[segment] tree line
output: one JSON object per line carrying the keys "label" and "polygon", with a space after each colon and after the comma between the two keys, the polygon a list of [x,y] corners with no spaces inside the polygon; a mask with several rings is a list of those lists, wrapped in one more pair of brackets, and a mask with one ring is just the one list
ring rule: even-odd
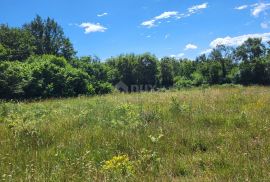
{"label": "tree line", "polygon": [[26,24],[19,28],[10,27],[7,25],[0,25],[0,98],[5,99],[22,99],[35,98],[66,97],[82,95],[106,94],[114,90],[113,86],[122,81],[131,90],[131,85],[151,85],[154,89],[165,88],[170,88],[174,87],[179,89],[189,87],[205,85],[226,84],[238,84],[249,85],[253,84],[270,85],[270,42],[265,43],[259,38],[250,38],[241,45],[237,47],[231,47],[220,45],[213,49],[209,55],[204,54],[198,57],[194,60],[165,57],[159,59],[154,55],[147,53],[138,55],[132,54],[125,54],[102,61],[98,58],[89,56],[83,57],[77,57],[71,41],[65,36],[63,30],[55,20],[50,18],[44,19],[37,15],[34,20]]}

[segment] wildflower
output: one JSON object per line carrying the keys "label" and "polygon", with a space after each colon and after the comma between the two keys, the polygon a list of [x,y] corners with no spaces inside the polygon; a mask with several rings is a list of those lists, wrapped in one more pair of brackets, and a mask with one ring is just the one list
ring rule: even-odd
{"label": "wildflower", "polygon": [[151,135],[148,136],[153,143],[157,143],[164,135],[162,134],[160,134],[156,137],[155,137]]}
{"label": "wildflower", "polygon": [[107,161],[105,161],[105,163],[102,167],[102,171],[106,173],[116,174],[125,175],[132,175],[134,172],[134,168],[132,163],[127,155],[123,155],[119,156],[115,156],[111,159]]}

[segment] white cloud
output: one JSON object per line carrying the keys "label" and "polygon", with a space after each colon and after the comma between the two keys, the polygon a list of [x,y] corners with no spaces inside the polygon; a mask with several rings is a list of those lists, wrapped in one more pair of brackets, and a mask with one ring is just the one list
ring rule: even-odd
{"label": "white cloud", "polygon": [[257,3],[251,6],[255,8],[252,10],[252,15],[256,17],[257,17],[263,12],[270,8],[270,3]]}
{"label": "white cloud", "polygon": [[[208,3],[203,3],[203,4],[192,6],[192,7],[187,9],[187,13],[181,13],[181,14],[177,11],[168,11],[164,12],[161,14],[149,20],[142,22],[141,25],[147,27],[147,28],[151,28],[155,26],[157,26],[156,23],[160,24],[162,20],[171,18],[180,19],[182,18],[191,16],[193,14],[197,13],[199,10],[204,9],[208,7]],[[170,22],[169,20],[166,22]]]}
{"label": "white cloud", "polygon": [[149,36],[146,36],[146,38],[151,38],[151,35],[147,35]]}
{"label": "white cloud", "polygon": [[109,14],[105,12],[106,13],[99,14],[96,16],[100,17],[107,16]]}
{"label": "white cloud", "polygon": [[248,5],[241,5],[243,6],[235,7],[236,10],[243,10],[248,8],[250,6]]}
{"label": "white cloud", "polygon": [[270,28],[269,27],[269,23],[267,22],[263,22],[259,25],[261,25],[261,28],[266,29]]}
{"label": "white cloud", "polygon": [[244,5],[234,8],[237,10],[243,10],[249,8],[251,9],[251,12],[252,16],[258,17],[261,13],[266,11],[266,10],[270,9],[270,3],[264,3],[260,2],[262,3],[257,3],[248,5]]}
{"label": "white cloud", "polygon": [[255,34],[251,34],[243,35],[235,37],[231,37],[229,36],[222,38],[218,38],[214,40],[210,43],[210,47],[214,48],[219,45],[234,46],[238,46],[242,44],[249,38],[262,38],[262,41],[265,42],[270,41],[270,31],[269,33]]}
{"label": "white cloud", "polygon": [[164,38],[167,39],[170,37],[170,34],[166,34]]}
{"label": "white cloud", "polygon": [[85,34],[96,32],[104,32],[108,29],[107,28],[99,24],[100,23],[95,24],[87,22],[85,23],[81,23],[79,26],[79,27],[84,28],[85,32]]}
{"label": "white cloud", "polygon": [[188,8],[188,12],[190,13],[194,13],[201,9],[204,9],[208,7],[208,3],[204,3],[202,4],[193,6],[190,8]]}
{"label": "white cloud", "polygon": [[165,12],[160,15],[155,17],[154,19],[157,20],[166,19],[177,15],[179,13],[176,11],[167,11],[169,12]]}
{"label": "white cloud", "polygon": [[210,52],[214,49],[207,49],[203,51],[199,54],[207,54],[212,53]]}
{"label": "white cloud", "polygon": [[186,54],[182,53],[180,53],[176,55],[170,55],[170,57],[175,58],[181,58]]}
{"label": "white cloud", "polygon": [[147,28],[151,28],[155,26],[155,20],[148,20],[150,21],[146,21],[140,24],[143,26],[146,26]]}
{"label": "white cloud", "polygon": [[[141,25],[143,26],[147,26],[145,27],[151,28],[157,25],[155,25],[155,24],[157,20],[167,19],[178,15],[178,12],[174,11],[167,11],[169,12],[165,12],[161,14],[158,16],[157,16],[150,20],[142,22]],[[162,22],[157,22],[160,23]]]}
{"label": "white cloud", "polygon": [[[258,17],[262,14],[265,20],[267,17],[268,19],[267,14],[267,10],[269,10],[270,8],[270,3],[267,3],[261,2],[259,3],[251,4],[247,5],[243,5],[235,8],[237,10],[241,10],[249,8],[251,13],[251,16]],[[269,22],[263,22],[259,25],[261,25],[261,28],[265,29],[269,28]]]}
{"label": "white cloud", "polygon": [[198,48],[198,46],[193,44],[188,44],[185,46],[185,50],[188,50],[193,49],[193,50]]}

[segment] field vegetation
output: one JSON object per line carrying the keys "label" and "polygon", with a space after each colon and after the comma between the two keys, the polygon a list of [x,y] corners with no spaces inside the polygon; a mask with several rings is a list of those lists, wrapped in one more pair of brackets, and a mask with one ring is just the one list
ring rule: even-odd
{"label": "field vegetation", "polygon": [[[0,181],[203,181],[270,181],[270,105],[270,43],[261,38],[247,38],[241,45],[233,46],[218,45],[209,53],[198,56],[195,60],[171,57],[158,58],[150,53],[138,54],[128,53],[102,60],[95,56],[78,57],[70,39],[66,37],[62,28],[55,20],[49,17],[45,19],[37,15],[33,20],[19,27],[11,27],[6,24],[0,24]],[[126,92],[120,94],[119,90]]]}
{"label": "field vegetation", "polygon": [[270,181],[270,159],[269,155],[270,151],[270,88],[257,86],[245,87],[237,86],[227,86],[203,87],[178,91],[151,92],[127,94],[117,93],[102,96],[70,98],[66,99],[52,99],[30,102],[1,102],[0,107],[0,181]]}

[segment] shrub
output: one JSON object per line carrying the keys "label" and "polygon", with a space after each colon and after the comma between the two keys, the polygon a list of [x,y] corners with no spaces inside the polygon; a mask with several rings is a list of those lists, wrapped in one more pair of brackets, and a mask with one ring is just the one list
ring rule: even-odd
{"label": "shrub", "polygon": [[138,108],[134,106],[129,104],[124,104],[117,107],[116,108],[113,112],[115,117],[114,118],[111,122],[110,125],[114,126],[113,127],[125,129],[133,129],[143,124],[140,119],[141,119],[139,113],[137,109]]}
{"label": "shrub", "polygon": [[192,80],[190,80],[185,77],[178,76],[174,79],[175,85],[174,83],[174,87],[178,89],[185,88],[189,88],[193,86],[193,84]]}
{"label": "shrub", "polygon": [[25,94],[24,90],[27,86],[29,83],[30,77],[30,73],[27,65],[23,63],[19,62],[1,62],[0,65],[0,98],[9,99],[19,98],[25,96]]}
{"label": "shrub", "polygon": [[192,80],[193,85],[198,86],[202,85],[205,81],[203,75],[202,74],[198,72],[194,72],[192,75],[193,82]]}
{"label": "shrub", "polygon": [[106,82],[97,82],[93,85],[95,85],[95,88],[94,89],[96,94],[104,94],[111,93],[114,89],[112,85],[110,83]]}

